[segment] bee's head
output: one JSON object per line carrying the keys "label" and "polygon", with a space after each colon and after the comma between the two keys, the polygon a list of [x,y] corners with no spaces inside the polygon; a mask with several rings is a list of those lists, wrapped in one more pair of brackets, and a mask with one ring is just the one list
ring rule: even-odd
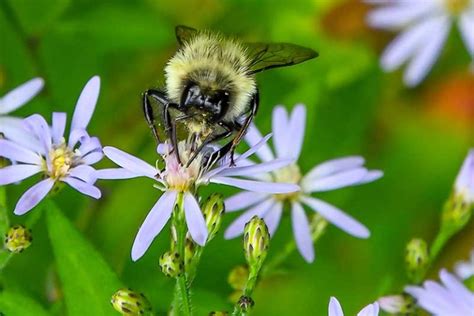
{"label": "bee's head", "polygon": [[192,81],[189,81],[183,90],[180,102],[180,106],[184,111],[191,110],[201,112],[209,116],[210,119],[216,121],[222,118],[226,113],[229,107],[230,96],[230,92],[225,89],[214,88],[210,86],[206,86],[200,85]]}

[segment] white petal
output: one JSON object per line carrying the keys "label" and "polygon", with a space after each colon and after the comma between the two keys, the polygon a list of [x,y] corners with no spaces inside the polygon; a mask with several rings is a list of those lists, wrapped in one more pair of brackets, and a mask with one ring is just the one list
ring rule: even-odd
{"label": "white petal", "polygon": [[379,312],[379,306],[377,302],[370,304],[362,309],[357,315],[358,316],[378,316]]}
{"label": "white petal", "polygon": [[144,161],[125,152],[116,148],[107,146],[103,148],[104,154],[111,160],[121,167],[130,171],[134,173],[149,177],[154,178],[157,173],[157,169],[152,166]]}
{"label": "white petal", "polygon": [[444,44],[450,29],[450,19],[447,17],[438,17],[431,27],[432,35],[423,40],[424,45],[421,46],[408,66],[404,75],[404,81],[409,87],[415,86],[421,82],[426,76],[441,52],[443,44]]}
{"label": "white petal", "polygon": [[368,238],[370,234],[369,230],[363,225],[359,222],[342,211],[331,205],[327,203],[317,199],[307,196],[302,197],[302,202],[304,203],[317,212],[327,220],[344,231],[353,236],[361,238]]}
{"label": "white petal", "polygon": [[280,221],[283,210],[283,203],[281,202],[276,202],[269,211],[265,214],[263,218],[267,226],[270,236],[273,237],[276,230]]}
{"label": "white petal", "polygon": [[351,169],[362,166],[365,161],[363,157],[357,156],[349,156],[326,161],[317,165],[312,169],[308,172],[304,178],[304,180],[312,181],[314,179],[324,177],[344,170]]}
{"label": "white petal", "polygon": [[40,141],[32,135],[32,133],[24,127],[23,119],[16,118],[10,117],[0,117],[0,133],[2,133],[6,139],[8,139],[38,153],[45,154],[45,151]]}
{"label": "white petal", "polygon": [[0,185],[5,185],[15,183],[22,180],[32,176],[40,172],[41,172],[41,166],[36,165],[22,164],[15,164],[17,165],[12,165],[0,168]]}
{"label": "white petal", "polygon": [[[262,136],[260,132],[254,124],[251,124],[245,136],[245,139],[247,143],[248,143],[250,147],[254,147],[255,146],[262,141]],[[274,159],[274,157],[270,149],[270,148],[266,142],[265,142],[261,144],[261,146],[257,152],[256,150],[256,154],[261,160],[262,161],[269,161]]]}
{"label": "white petal", "polygon": [[132,172],[126,169],[120,168],[109,168],[105,169],[101,169],[96,171],[96,175],[97,179],[128,179],[132,178],[141,177],[141,175]]}
{"label": "white petal", "polygon": [[464,302],[474,304],[474,294],[468,290],[464,284],[450,273],[443,269],[440,273],[440,278],[443,283],[446,287],[455,297],[459,299],[460,302]]}
{"label": "white petal", "polygon": [[0,114],[6,114],[11,112],[20,107],[32,99],[36,95],[37,95],[44,85],[43,79],[39,78],[35,78],[30,80],[11,91],[1,98],[0,99]]}
{"label": "white petal", "polygon": [[190,234],[192,238],[198,245],[203,246],[205,245],[208,235],[207,227],[202,213],[199,205],[193,195],[187,192],[184,196],[184,207],[185,217],[188,229]]}
{"label": "white petal", "polygon": [[64,136],[64,133],[66,125],[66,120],[67,116],[66,113],[58,112],[53,112],[52,117],[52,136],[53,142],[58,145]]}
{"label": "white petal", "polygon": [[307,217],[301,204],[297,202],[292,202],[292,226],[293,232],[298,250],[305,260],[309,263],[313,262],[315,257],[312,238],[311,234],[310,227]]}
{"label": "white petal", "polygon": [[474,55],[474,12],[471,10],[467,10],[463,13],[462,13],[459,19],[459,27],[462,37],[469,52],[471,57],[473,57]]}
{"label": "white petal", "polygon": [[94,151],[96,152],[92,152],[81,158],[81,161],[85,164],[91,165],[96,163],[100,161],[102,159],[104,155],[102,151]]}
{"label": "white petal", "polygon": [[20,145],[8,140],[0,139],[0,156],[16,162],[20,162],[37,165],[41,165],[43,159],[37,154],[28,149],[27,149]]}
{"label": "white petal", "polygon": [[97,171],[92,167],[88,165],[80,165],[75,167],[70,170],[69,175],[71,177],[77,178],[85,182],[93,184],[97,179]]}
{"label": "white petal", "polygon": [[466,194],[467,201],[474,201],[474,149],[470,149],[467,156],[464,161],[458,174],[456,178],[455,185],[456,193],[461,194]]}
{"label": "white petal", "polygon": [[393,5],[386,6],[373,10],[368,14],[367,19],[368,24],[374,28],[389,29],[394,29],[406,26],[411,23],[424,16],[432,11],[435,3],[435,1],[413,1],[410,3],[393,2]]}
{"label": "white petal", "polygon": [[135,261],[142,257],[143,255],[150,246],[153,240],[162,230],[168,221],[172,213],[176,199],[177,193],[176,191],[166,191],[155,204],[148,214],[141,226],[134,241],[131,254],[132,260]]}
{"label": "white petal", "polygon": [[98,76],[94,76],[88,81],[82,91],[76,104],[75,110],[72,119],[71,127],[71,131],[78,129],[86,129],[92,117],[96,105],[100,90],[100,79]]}
{"label": "white petal", "polygon": [[215,175],[218,176],[251,176],[255,174],[260,174],[269,172],[277,170],[290,164],[295,161],[292,159],[276,159],[271,161],[252,165],[248,166],[236,167],[229,167]]}
{"label": "white petal", "polygon": [[60,180],[68,184],[73,188],[83,194],[87,195],[96,199],[99,199],[101,196],[101,191],[96,187],[89,183],[87,183],[81,180],[71,177],[67,177]]}
{"label": "white petal", "polygon": [[41,181],[33,186],[24,193],[19,200],[14,210],[14,214],[18,215],[22,215],[29,211],[36,206],[39,202],[45,198],[52,188],[54,184],[54,180],[48,178]]}
{"label": "white petal", "polygon": [[288,115],[286,109],[282,106],[276,106],[273,111],[272,122],[272,127],[273,139],[272,139],[277,157],[286,157],[286,152],[287,154],[289,136],[290,136]]}
{"label": "white petal", "polygon": [[328,311],[328,316],[344,316],[344,314],[342,310],[342,308],[339,302],[335,297],[331,297],[330,300]]}
{"label": "white petal", "polygon": [[243,233],[245,225],[253,216],[263,217],[265,214],[273,205],[275,203],[273,199],[268,199],[254,206],[246,211],[235,220],[229,226],[226,230],[224,236],[227,239],[231,239],[241,235]]}
{"label": "white petal", "polygon": [[384,174],[382,171],[378,170],[370,170],[361,181],[360,181],[356,184],[364,184],[372,182],[377,180],[381,178]]}
{"label": "white petal", "polygon": [[424,20],[396,37],[387,47],[383,53],[381,59],[381,66],[387,71],[391,71],[397,68],[411,57],[421,45],[433,36],[433,30],[437,23],[438,17],[437,17]]}
{"label": "white petal", "polygon": [[[52,144],[51,131],[46,121],[40,114],[34,114],[24,119],[24,126],[34,134],[41,144],[45,153],[49,153],[51,149]],[[49,155],[46,155],[47,160]]]}
{"label": "white petal", "polygon": [[345,171],[329,176],[317,179],[310,182],[308,181],[304,181],[302,186],[305,192],[320,192],[333,190],[349,186],[354,185],[360,182],[368,173],[367,169],[363,168],[357,168],[351,170]]}
{"label": "white petal", "polygon": [[223,184],[236,187],[245,190],[263,193],[270,193],[274,194],[289,193],[300,191],[300,187],[294,184],[280,183],[266,182],[235,178],[227,177],[215,177],[210,180],[211,183]]}
{"label": "white petal", "polygon": [[286,156],[292,158],[297,159],[299,158],[304,140],[304,136],[306,120],[306,109],[304,105],[300,104],[296,105],[292,112],[291,117],[289,121],[289,131],[287,131],[288,139],[287,143],[288,147],[286,154]]}
{"label": "white petal", "polygon": [[251,206],[255,204],[260,202],[269,197],[269,195],[264,193],[257,193],[249,191],[244,191],[246,192],[241,192],[234,195],[230,197],[225,200],[225,212],[231,212],[243,209]]}

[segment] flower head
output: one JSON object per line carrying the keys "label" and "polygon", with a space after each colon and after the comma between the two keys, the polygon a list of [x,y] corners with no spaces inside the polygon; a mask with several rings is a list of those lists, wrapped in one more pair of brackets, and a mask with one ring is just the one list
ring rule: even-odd
{"label": "flower head", "polygon": [[28,102],[41,91],[44,85],[43,79],[39,78],[34,78],[19,86],[0,98],[0,134],[3,134],[4,138],[9,139],[29,148],[37,149],[37,142],[27,132],[26,134],[23,126],[22,119],[13,117],[7,115],[26,104]]}
{"label": "flower head", "polygon": [[470,149],[470,150],[464,162],[458,175],[455,182],[455,191],[456,195],[461,196],[464,201],[469,204],[474,203],[474,149]]}
{"label": "flower head", "polygon": [[[339,302],[335,297],[331,297],[328,309],[328,316],[344,316],[344,314],[341,306]],[[377,302],[368,305],[361,310],[357,315],[358,316],[378,316],[379,312],[379,306]]]}
{"label": "flower head", "polygon": [[164,192],[149,213],[140,228],[132,248],[132,259],[137,260],[143,255],[171,217],[174,207],[177,202],[183,203],[186,223],[192,239],[199,245],[204,245],[208,237],[208,232],[203,214],[195,196],[196,190],[201,186],[211,183],[224,184],[247,190],[263,193],[277,193],[281,194],[296,191],[300,188],[296,184],[278,183],[249,179],[256,173],[266,172],[280,168],[291,163],[293,159],[280,159],[265,163],[249,165],[245,163],[247,158],[262,146],[268,139],[270,134],[249,150],[235,159],[236,167],[230,167],[226,162],[218,166],[208,159],[212,148],[206,148],[197,155],[195,159],[189,165],[186,163],[196,147],[192,142],[186,140],[179,143],[180,157],[183,164],[179,163],[175,153],[168,144],[160,144],[156,150],[166,166],[161,169],[146,162],[114,147],[104,147],[104,154],[122,168],[100,169],[96,175],[101,179],[124,179],[145,176],[157,182],[156,187]]}
{"label": "flower head", "polygon": [[[354,236],[366,239],[369,235],[368,229],[354,219],[332,205],[311,196],[312,193],[327,191],[374,181],[382,176],[381,171],[370,171],[363,167],[364,161],[363,157],[345,157],[324,162],[314,167],[310,172],[303,176],[300,168],[295,162],[283,168],[264,173],[254,173],[253,177],[261,180],[295,184],[300,186],[300,190],[286,193],[264,192],[243,192],[226,199],[226,211],[231,212],[246,209],[227,229],[225,233],[225,238],[234,238],[243,233],[245,223],[255,216],[261,217],[266,221],[271,237],[275,233],[282,215],[284,204],[287,203],[291,205],[291,212],[293,231],[298,249],[307,262],[314,261],[314,252],[310,226],[304,210],[303,204],[316,211],[328,221]],[[264,163],[269,163],[275,159],[292,159],[297,160],[300,154],[304,138],[306,111],[304,105],[296,105],[290,117],[282,106],[276,107],[273,112],[273,144],[275,148],[275,156],[267,144],[263,144],[256,154]],[[246,140],[251,146],[261,142],[262,136],[256,127],[252,126],[246,136]],[[254,162],[248,161],[249,166]]]}
{"label": "flower head", "polygon": [[455,266],[455,271],[457,276],[463,280],[465,280],[473,276],[474,274],[474,250],[472,250],[470,254],[470,257],[468,261],[464,261],[458,262]]}
{"label": "flower head", "polygon": [[429,280],[424,282],[423,286],[406,286],[405,291],[416,299],[418,305],[427,311],[435,315],[471,315],[474,308],[474,294],[465,287],[463,283],[454,276],[445,270],[441,270],[440,275],[441,283]]}
{"label": "flower head", "polygon": [[382,0],[377,2],[383,5],[371,11],[368,17],[368,24],[376,28],[391,30],[404,30],[386,48],[381,58],[381,66],[386,71],[391,71],[397,69],[404,63],[409,63],[404,75],[404,81],[407,86],[416,86],[424,79],[440,54],[453,22],[457,24],[470,56],[474,56],[474,0],[443,0],[421,1],[399,0]]}
{"label": "flower head", "polygon": [[0,139],[0,156],[19,163],[0,169],[0,185],[15,183],[38,173],[43,173],[43,179],[25,192],[16,205],[14,213],[18,215],[22,215],[30,210],[35,206],[52,190],[54,186],[62,182],[67,184],[82,193],[98,199],[101,195],[100,190],[93,185],[95,181],[95,170],[90,165],[99,161],[103,156],[101,146],[98,138],[88,136],[86,129],[94,111],[100,88],[100,82],[99,77],[93,77],[85,86],[78,100],[73,116],[69,136],[67,142],[64,136],[66,125],[66,113],[53,113],[51,128],[42,116],[35,114],[23,120],[25,131],[33,136],[38,149],[27,148],[12,140]]}

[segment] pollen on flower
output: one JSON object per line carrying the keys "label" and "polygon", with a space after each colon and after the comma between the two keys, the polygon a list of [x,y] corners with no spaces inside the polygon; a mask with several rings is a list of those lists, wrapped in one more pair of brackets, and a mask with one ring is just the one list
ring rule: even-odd
{"label": "pollen on flower", "polygon": [[75,154],[65,143],[61,143],[60,145],[52,148],[49,154],[49,156],[51,163],[51,168],[47,172],[49,176],[55,179],[58,179],[66,176],[69,171],[75,162]]}
{"label": "pollen on flower", "polygon": [[447,11],[454,15],[458,15],[467,9],[469,5],[470,0],[444,0],[444,3]]}
{"label": "pollen on flower", "polygon": [[[297,184],[301,181],[302,177],[300,169],[298,165],[294,164],[285,167],[277,170],[272,173],[274,182],[284,183]],[[282,194],[275,194],[274,196],[276,200],[283,201],[292,201],[297,199],[300,193],[299,191],[290,193]]]}

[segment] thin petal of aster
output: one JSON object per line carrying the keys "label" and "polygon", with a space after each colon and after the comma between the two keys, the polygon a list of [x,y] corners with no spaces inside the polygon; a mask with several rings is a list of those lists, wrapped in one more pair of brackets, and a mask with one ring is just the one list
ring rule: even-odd
{"label": "thin petal of aster", "polygon": [[358,185],[373,182],[379,179],[384,175],[382,171],[378,170],[370,170],[364,177],[362,180],[357,183]]}
{"label": "thin petal of aster", "polygon": [[38,173],[42,170],[41,166],[36,165],[22,164],[15,164],[17,165],[12,165],[0,168],[0,185],[5,185],[15,183],[22,180],[32,176]]}
{"label": "thin petal of aster", "polygon": [[397,29],[415,21],[433,9],[434,1],[421,1],[418,3],[414,2],[408,3],[400,3],[394,2],[393,5],[378,8],[370,12],[367,17],[367,23],[374,28],[389,29]]}
{"label": "thin petal of aster", "polygon": [[344,231],[353,236],[360,238],[368,238],[370,234],[369,230],[362,224],[353,218],[337,208],[323,201],[307,196],[302,197],[302,202],[307,205],[322,216],[327,220]]}
{"label": "thin petal of aster", "polygon": [[275,203],[273,199],[270,198],[254,206],[246,211],[235,220],[229,226],[226,230],[224,234],[224,239],[231,239],[239,236],[243,233],[245,225],[253,216],[263,217],[265,214],[273,205]]}
{"label": "thin petal of aster", "polygon": [[265,193],[258,193],[250,191],[244,191],[246,192],[241,192],[234,195],[230,197],[225,200],[225,212],[231,212],[243,209],[251,206],[262,201],[270,196]]}
{"label": "thin petal of aster", "polygon": [[273,139],[272,139],[277,157],[285,157],[288,150],[288,144],[290,135],[289,122],[288,114],[286,110],[283,106],[276,106],[273,111],[272,116],[272,127]]}
{"label": "thin petal of aster", "polygon": [[274,171],[281,168],[286,166],[294,162],[294,159],[276,159],[271,161],[252,165],[248,166],[238,167],[230,167],[225,169],[215,176],[251,176],[255,174],[259,174]]}
{"label": "thin petal of aster", "polygon": [[467,10],[461,14],[459,18],[459,27],[461,34],[462,37],[469,52],[472,58],[474,55],[474,12],[471,11],[473,10]]}
{"label": "thin petal of aster", "polygon": [[87,141],[90,137],[86,130],[84,129],[74,129],[76,130],[72,130],[69,135],[68,145],[70,148],[74,148],[76,146],[77,142],[87,142]]}
{"label": "thin petal of aster", "polygon": [[135,261],[142,257],[151,244],[153,240],[162,230],[168,221],[172,213],[175,203],[177,195],[177,191],[165,191],[148,214],[145,220],[139,230],[133,244],[131,254],[132,260]]}
{"label": "thin petal of aster", "polygon": [[54,180],[50,178],[41,181],[33,186],[24,193],[19,200],[14,210],[14,214],[18,215],[22,215],[26,213],[36,206],[39,202],[45,198],[52,188],[54,184]]}
{"label": "thin petal of aster", "polygon": [[121,167],[126,169],[134,173],[149,177],[154,179],[157,172],[156,168],[152,166],[144,161],[125,152],[116,148],[107,146],[103,148],[104,154],[110,159],[114,162]]}
{"label": "thin petal of aster", "polygon": [[202,213],[198,203],[192,194],[186,192],[184,196],[184,207],[185,217],[188,229],[189,232],[192,238],[198,245],[203,246],[205,245],[208,235],[207,227]]}
{"label": "thin petal of aster", "polygon": [[40,156],[31,150],[27,149],[20,145],[8,140],[0,139],[0,156],[16,162],[20,162],[37,165],[41,165],[42,160]]}
{"label": "thin petal of aster", "polygon": [[301,104],[297,104],[293,110],[289,122],[289,131],[287,131],[288,138],[287,143],[287,148],[286,157],[297,159],[299,158],[304,140],[305,127],[306,123],[306,107]]}
{"label": "thin petal of aster", "polygon": [[328,316],[344,316],[344,314],[341,306],[339,302],[335,297],[331,297],[328,309]]}
{"label": "thin petal of aster", "polygon": [[91,152],[96,151],[101,151],[102,147],[100,141],[97,137],[86,137],[83,141],[79,147],[79,151],[82,156],[84,156]]}
{"label": "thin petal of aster", "polygon": [[268,228],[269,233],[271,237],[273,237],[279,224],[281,217],[283,209],[283,203],[281,202],[276,202],[269,211],[265,214],[263,218]]}
{"label": "thin petal of aster", "polygon": [[97,179],[128,179],[133,178],[140,177],[143,175],[134,173],[126,169],[120,168],[106,168],[108,169],[104,169],[98,170],[96,171],[96,175]]}
{"label": "thin petal of aster", "polygon": [[97,179],[97,171],[92,167],[88,165],[80,165],[70,170],[69,175],[69,176],[80,179],[81,180],[88,183],[94,183]]}
{"label": "thin petal of aster", "polygon": [[412,87],[417,85],[425,78],[440,54],[449,32],[450,26],[450,18],[446,16],[441,16],[434,21],[431,27],[430,34],[435,35],[424,39],[424,43],[416,53],[414,57],[410,62],[404,74],[404,81],[406,85]]}
{"label": "thin petal of aster", "polygon": [[311,234],[310,227],[307,217],[303,208],[301,204],[297,202],[292,202],[292,210],[291,214],[292,218],[292,228],[298,250],[305,260],[309,263],[313,262],[315,258],[315,255],[313,246],[313,242]]}
{"label": "thin petal of aster", "polygon": [[89,153],[85,157],[84,155],[81,159],[83,163],[91,165],[96,163],[102,159],[104,155],[102,151],[100,150]]}
{"label": "thin petal of aster", "polygon": [[288,193],[295,192],[300,190],[299,186],[294,184],[280,183],[266,182],[235,178],[227,177],[217,177],[210,179],[211,183],[223,184],[239,188],[245,190],[263,193],[270,193],[275,194]]}
{"label": "thin petal of aster", "polygon": [[71,127],[71,131],[78,129],[86,129],[92,117],[96,105],[100,90],[100,79],[98,76],[94,76],[88,81],[82,91],[76,104],[75,110],[72,119]]}
{"label": "thin petal of aster", "polygon": [[365,161],[363,157],[359,156],[349,156],[347,157],[339,158],[326,161],[317,165],[312,169],[308,172],[304,178],[304,181],[312,181],[313,179],[320,178],[339,172],[350,169],[354,169],[363,165]]}
{"label": "thin petal of aster", "polygon": [[91,184],[75,178],[71,177],[67,177],[60,180],[68,184],[73,188],[83,194],[87,195],[96,199],[99,199],[101,196],[101,192],[98,188]]}
{"label": "thin petal of aster", "polygon": [[6,114],[11,112],[25,104],[29,101],[40,92],[44,85],[43,79],[39,78],[34,78],[19,86],[5,95],[5,96],[0,99],[0,114]]}
{"label": "thin petal of aster", "polygon": [[451,274],[444,269],[440,273],[440,278],[443,283],[450,292],[454,294],[460,303],[465,302],[468,306],[469,302],[474,305],[474,294],[468,290],[464,284],[459,280]]}
{"label": "thin petal of aster", "polygon": [[29,130],[36,136],[43,147],[43,149],[47,154],[51,149],[52,143],[51,132],[50,128],[45,120],[40,114],[34,114],[24,119],[24,126]]}
{"label": "thin petal of aster", "polygon": [[429,18],[410,28],[395,38],[387,47],[384,51],[381,58],[381,66],[386,71],[391,71],[397,68],[411,57],[422,44],[425,39],[431,39],[432,31],[436,23],[437,18]]}
{"label": "thin petal of aster", "polygon": [[[254,124],[251,124],[244,138],[251,148],[249,151],[256,147],[251,154],[255,153],[262,161],[270,161],[274,159],[274,157],[266,141],[262,142],[262,135],[258,129]],[[260,145],[257,147],[258,143]],[[247,155],[247,157],[249,156],[251,155]]]}
{"label": "thin petal of aster", "polygon": [[375,303],[371,304],[368,305],[361,310],[357,315],[358,316],[378,316],[379,312],[379,305],[376,301]]}
{"label": "thin petal of aster", "polygon": [[2,133],[6,139],[8,139],[16,143],[34,151],[38,153],[45,154],[45,151],[39,140],[33,136],[31,132],[24,127],[24,123],[22,119],[11,117],[0,117],[0,133]]}
{"label": "thin petal of aster", "polygon": [[[264,137],[259,139],[260,140],[248,150],[238,157],[235,161],[237,163],[247,158],[266,146],[268,146],[267,142],[272,136],[272,134],[268,134]],[[272,159],[268,159],[270,160],[274,159],[272,154]],[[265,161],[263,158],[262,161]]]}
{"label": "thin petal of aster", "polygon": [[474,198],[474,149],[470,149],[467,156],[464,161],[459,172],[455,182],[455,188],[458,193],[464,193],[466,189],[468,194]]}
{"label": "thin petal of aster", "polygon": [[66,121],[67,117],[66,113],[60,112],[53,112],[52,117],[52,138],[54,143],[56,144],[60,143],[60,142],[64,136],[64,133],[66,125]]}
{"label": "thin petal of aster", "polygon": [[304,191],[309,193],[316,192],[321,192],[333,190],[354,185],[359,183],[368,173],[367,169],[363,168],[358,168],[350,170],[344,171],[336,174],[314,180],[310,182],[308,181],[304,181],[303,186]]}

